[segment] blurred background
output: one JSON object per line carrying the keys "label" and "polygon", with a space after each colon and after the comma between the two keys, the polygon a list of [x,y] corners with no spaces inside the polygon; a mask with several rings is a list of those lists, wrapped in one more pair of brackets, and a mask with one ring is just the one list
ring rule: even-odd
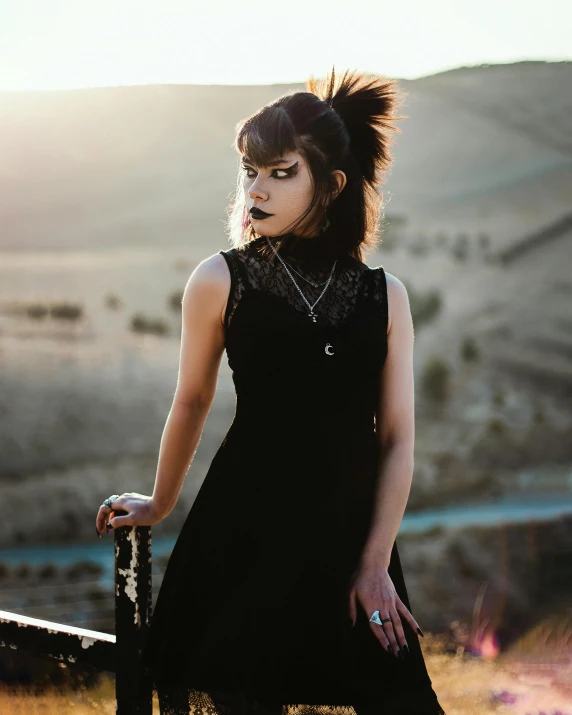
{"label": "blurred background", "polygon": [[[365,259],[372,266],[382,265],[407,285],[415,325],[416,421],[415,471],[410,498],[397,540],[414,615],[427,635],[422,644],[436,691],[447,713],[572,713],[572,67],[569,37],[572,9],[565,1],[466,3],[290,1],[286,6],[118,0],[44,3],[24,0],[0,6],[0,403],[0,609],[113,633],[113,536],[95,537],[94,520],[101,501],[114,492],[152,492],[160,440],[177,381],[182,290],[197,262],[229,246],[223,224],[239,166],[232,145],[236,123],[287,91],[303,89],[306,78],[351,68],[397,78],[406,97],[393,149],[394,163],[383,186],[386,224],[380,246]],[[154,599],[174,541],[234,414],[234,387],[224,357],[216,397],[176,509],[153,529]],[[0,681],[17,681],[12,660],[0,647]],[[0,694],[7,713],[12,699]]]}

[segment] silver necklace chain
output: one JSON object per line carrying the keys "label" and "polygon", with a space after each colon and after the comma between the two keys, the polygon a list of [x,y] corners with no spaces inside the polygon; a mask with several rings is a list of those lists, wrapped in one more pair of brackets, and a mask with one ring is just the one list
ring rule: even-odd
{"label": "silver necklace chain", "polygon": [[293,268],[293,266],[285,261],[283,261],[287,266],[304,280],[309,283],[314,287],[319,287],[325,285],[326,282],[327,284],[328,278],[324,281],[320,282],[316,282],[307,278]]}
{"label": "silver necklace chain", "polygon": [[266,237],[267,242],[270,246],[275,254],[280,260],[292,281],[310,310],[309,316],[316,322],[317,315],[313,310],[326,291],[331,281],[337,263],[337,259],[335,260],[331,270],[330,275],[323,290],[317,300],[312,304],[308,301],[293,277],[285,262],[273,246],[268,237]]}

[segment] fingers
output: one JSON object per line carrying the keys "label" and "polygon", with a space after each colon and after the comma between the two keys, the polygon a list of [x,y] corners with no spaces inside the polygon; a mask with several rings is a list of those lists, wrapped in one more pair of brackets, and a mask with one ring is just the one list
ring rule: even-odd
{"label": "fingers", "polygon": [[413,631],[417,631],[420,635],[424,636],[417,622],[405,605],[401,600],[397,599],[396,607],[399,612],[407,621],[411,627]]}
{"label": "fingers", "polygon": [[96,529],[99,533],[103,531],[107,522],[107,518],[110,513],[110,509],[102,505],[99,509],[96,518]]}
{"label": "fingers", "polygon": [[109,523],[112,527],[113,529],[118,525],[113,520],[113,516],[116,510],[122,510],[122,497],[119,497],[111,501],[112,506],[110,507],[102,504],[99,508],[96,518],[96,529],[99,537]]}
{"label": "fingers", "polygon": [[133,525],[132,514],[127,514],[127,515],[115,517],[109,521],[111,528],[115,529],[124,526],[129,526]]}
{"label": "fingers", "polygon": [[[391,642],[382,626],[381,626],[371,621],[369,623],[370,629],[374,635],[380,643],[386,652],[387,652],[391,655],[396,652],[396,648]],[[387,617],[380,612],[380,617],[382,620]]]}
{"label": "fingers", "polygon": [[[400,644],[397,639],[393,625],[394,621],[390,611],[387,607],[379,610],[380,621],[385,621],[380,625],[372,621],[369,622],[370,628],[387,652],[395,657],[399,657],[400,649]],[[389,618],[390,620],[385,620]]]}
{"label": "fingers", "polygon": [[100,536],[106,529],[109,524],[111,519],[115,512],[105,507],[100,507],[96,519],[96,530]]}
{"label": "fingers", "polygon": [[[396,608],[395,604],[388,602],[379,609],[379,618],[382,622],[381,625],[373,621],[369,621],[369,625],[372,632],[387,652],[403,662],[409,655],[409,649],[399,614]],[[371,609],[369,614],[373,614],[375,609]]]}
{"label": "fingers", "polygon": [[399,615],[395,607],[389,608],[389,616],[392,620],[383,624],[385,632],[389,639],[397,657],[403,660],[405,656],[409,654],[409,650]]}

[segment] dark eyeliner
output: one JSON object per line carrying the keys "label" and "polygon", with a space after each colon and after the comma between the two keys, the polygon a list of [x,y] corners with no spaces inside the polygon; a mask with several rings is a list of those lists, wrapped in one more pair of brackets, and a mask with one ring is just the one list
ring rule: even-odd
{"label": "dark eyeliner", "polygon": [[[294,164],[289,167],[280,168],[279,166],[275,168],[272,173],[279,171],[287,172],[287,176],[283,177],[273,177],[277,179],[277,180],[281,180],[289,178],[296,174],[296,168],[298,164],[298,160]],[[246,172],[255,170],[250,167],[242,164],[242,169]]]}

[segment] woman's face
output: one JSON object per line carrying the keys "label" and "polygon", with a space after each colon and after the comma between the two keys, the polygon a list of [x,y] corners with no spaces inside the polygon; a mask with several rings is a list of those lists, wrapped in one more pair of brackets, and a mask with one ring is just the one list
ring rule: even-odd
{"label": "woman's face", "polygon": [[[258,235],[275,236],[281,235],[289,231],[289,227],[305,212],[311,201],[313,191],[310,171],[301,154],[294,152],[288,152],[269,167],[257,167],[245,156],[241,157],[244,179],[245,202],[253,228]],[[312,226],[309,222],[311,217],[306,217],[304,223],[295,230],[295,235],[306,236],[318,235],[323,217],[320,211]],[[263,219],[254,217],[250,212],[254,206],[271,215]],[[338,185],[345,186],[345,173],[336,170]]]}

